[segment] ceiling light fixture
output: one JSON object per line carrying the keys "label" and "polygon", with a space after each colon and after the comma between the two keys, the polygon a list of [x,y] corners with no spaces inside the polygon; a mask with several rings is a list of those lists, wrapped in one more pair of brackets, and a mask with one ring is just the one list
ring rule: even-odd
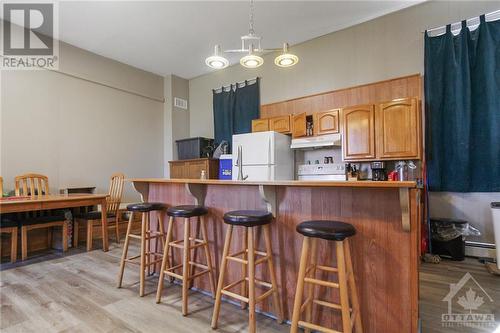
{"label": "ceiling light fixture", "polygon": [[[264,59],[259,54],[266,52],[282,51],[282,54],[275,58],[275,64],[280,67],[290,67],[294,65],[298,62],[299,58],[295,55],[288,52],[288,44],[284,42],[283,49],[263,49],[261,46],[261,37],[256,34],[254,28],[254,0],[250,0],[250,7],[249,30],[248,34],[240,37],[241,41],[241,49],[225,50],[224,53],[248,53],[240,59],[240,64],[247,68],[256,68],[260,66],[264,63]],[[221,55],[221,50],[220,45],[216,45],[214,55],[206,58],[205,63],[210,67],[216,69],[221,69],[225,68],[229,65],[229,61]]]}
{"label": "ceiling light fixture", "polygon": [[249,54],[245,56],[240,59],[240,64],[245,67],[248,68],[256,68],[261,66],[264,62],[263,58],[257,55],[253,54],[253,46],[252,43],[249,47]]}
{"label": "ceiling light fixture", "polygon": [[214,51],[214,55],[207,58],[206,57],[205,63],[210,67],[216,69],[221,69],[225,68],[229,65],[229,61],[225,58],[221,56],[220,57],[221,50],[220,45],[216,45]]}
{"label": "ceiling light fixture", "polygon": [[284,43],[283,48],[283,53],[275,58],[275,64],[280,67],[290,67],[296,64],[299,60],[299,59],[296,55],[288,53],[288,43]]}

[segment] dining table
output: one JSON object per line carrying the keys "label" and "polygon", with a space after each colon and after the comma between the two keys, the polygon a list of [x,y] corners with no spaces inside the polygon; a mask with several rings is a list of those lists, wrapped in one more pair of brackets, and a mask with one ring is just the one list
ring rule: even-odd
{"label": "dining table", "polygon": [[100,205],[101,209],[101,224],[103,240],[103,251],[107,252],[109,248],[107,220],[106,201],[109,194],[50,194],[48,195],[16,196],[0,198],[0,214],[47,210],[56,209],[65,209],[89,206],[95,206]]}

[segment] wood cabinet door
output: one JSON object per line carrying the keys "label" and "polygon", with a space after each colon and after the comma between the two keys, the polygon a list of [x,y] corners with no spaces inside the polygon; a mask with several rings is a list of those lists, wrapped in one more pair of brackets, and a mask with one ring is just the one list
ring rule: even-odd
{"label": "wood cabinet door", "polygon": [[185,171],[186,167],[184,162],[176,162],[174,163],[170,163],[170,178],[175,179],[177,179],[186,178]]}
{"label": "wood cabinet door", "polygon": [[269,121],[269,130],[274,131],[281,133],[289,133],[291,132],[290,123],[290,115],[285,115],[287,116],[282,116],[270,118]]}
{"label": "wood cabinet door", "polygon": [[187,163],[188,165],[188,177],[186,178],[193,179],[200,179],[202,170],[205,170],[206,175],[207,179],[209,176],[208,163],[208,159],[203,159],[205,160],[195,161],[191,161]]}
{"label": "wood cabinet door", "polygon": [[292,125],[292,137],[294,138],[303,137],[307,135],[307,126],[306,113],[300,113],[302,114],[292,115],[291,119]]}
{"label": "wood cabinet door", "polygon": [[331,134],[335,133],[339,133],[339,109],[335,109],[324,112],[315,113],[313,118],[314,124],[314,134],[317,135]]}
{"label": "wood cabinet door", "polygon": [[375,119],[374,105],[361,105],[357,106],[349,107],[343,109],[342,115],[343,123],[343,134],[342,138],[343,142],[343,150],[344,160],[362,160],[375,158],[375,134],[374,117]]}
{"label": "wood cabinet door", "polygon": [[384,159],[416,158],[420,158],[420,140],[421,136],[420,123],[420,110],[416,98],[405,98],[386,103],[382,103],[377,106],[375,118],[376,128],[377,158]]}
{"label": "wood cabinet door", "polygon": [[269,131],[269,119],[256,119],[252,120],[252,132],[256,132]]}

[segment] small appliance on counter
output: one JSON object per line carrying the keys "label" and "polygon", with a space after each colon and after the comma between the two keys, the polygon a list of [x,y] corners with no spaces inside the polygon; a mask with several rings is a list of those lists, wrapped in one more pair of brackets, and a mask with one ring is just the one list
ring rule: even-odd
{"label": "small appliance on counter", "polygon": [[196,138],[191,138],[176,140],[178,153],[178,160],[183,160],[203,158],[211,158],[213,151],[213,139],[200,137],[194,137]]}
{"label": "small appliance on counter", "polygon": [[272,131],[261,132],[233,135],[232,140],[232,180],[262,181],[285,180],[292,180],[294,175],[294,155],[290,147],[291,138],[289,136]]}
{"label": "small appliance on counter", "polygon": [[386,167],[384,162],[379,161],[377,162],[373,162],[369,165],[371,166],[372,178],[373,181],[385,181],[387,180],[387,176],[385,168]]}
{"label": "small appliance on counter", "polygon": [[345,167],[344,163],[330,163],[328,164],[304,164],[298,166],[298,180],[305,181],[346,181],[347,179]]}

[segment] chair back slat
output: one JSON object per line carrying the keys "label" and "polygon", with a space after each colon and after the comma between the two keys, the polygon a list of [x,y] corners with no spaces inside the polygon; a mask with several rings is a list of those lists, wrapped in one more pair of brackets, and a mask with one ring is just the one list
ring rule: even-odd
{"label": "chair back slat", "polygon": [[123,191],[123,187],[125,175],[122,173],[116,173],[111,176],[109,190],[109,196],[107,200],[107,211],[117,214],[117,212],[121,203]]}
{"label": "chair back slat", "polygon": [[25,196],[46,195],[50,194],[49,191],[48,177],[40,174],[29,173],[15,177],[15,196]]}

